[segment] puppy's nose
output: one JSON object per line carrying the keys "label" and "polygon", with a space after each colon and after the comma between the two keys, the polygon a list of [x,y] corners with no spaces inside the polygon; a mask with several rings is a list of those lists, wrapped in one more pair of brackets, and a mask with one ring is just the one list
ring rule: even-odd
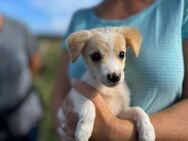
{"label": "puppy's nose", "polygon": [[107,74],[107,78],[110,82],[115,83],[117,83],[120,79],[121,75],[117,75],[116,73],[111,73],[113,74]]}

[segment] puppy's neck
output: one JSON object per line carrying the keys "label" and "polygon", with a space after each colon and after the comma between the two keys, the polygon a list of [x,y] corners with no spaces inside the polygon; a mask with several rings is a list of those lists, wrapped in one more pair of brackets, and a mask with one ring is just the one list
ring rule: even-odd
{"label": "puppy's neck", "polygon": [[116,87],[118,86],[116,86],[111,88],[106,86],[103,84],[92,75],[91,74],[89,71],[86,71],[83,76],[81,80],[88,84],[96,89],[103,95],[109,94],[108,93],[108,91],[114,89]]}

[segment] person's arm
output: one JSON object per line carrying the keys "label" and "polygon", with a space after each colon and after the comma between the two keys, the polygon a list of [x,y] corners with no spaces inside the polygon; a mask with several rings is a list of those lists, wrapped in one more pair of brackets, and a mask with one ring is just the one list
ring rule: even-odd
{"label": "person's arm", "polygon": [[[136,130],[134,125],[132,121],[126,120],[122,120],[115,117],[110,111],[106,105],[104,101],[98,92],[89,86],[82,82],[76,81],[74,81],[73,85],[77,90],[78,91],[83,94],[87,97],[92,100],[96,108],[97,117],[96,118],[93,132],[91,141],[92,140],[103,141],[103,140],[114,141],[131,141],[136,140]],[[153,125],[155,129],[156,137],[156,141],[187,141],[188,137],[188,111],[187,113],[188,105],[188,40],[184,42],[184,49],[185,75],[182,100],[173,105],[165,110],[151,115],[150,118]]]}
{"label": "person's arm", "polygon": [[188,40],[185,40],[183,44],[184,48],[184,55],[185,73],[183,89],[183,96],[181,101],[177,103],[165,110],[161,112],[151,115],[151,120],[154,126],[156,131],[157,139],[159,141],[171,140],[172,141],[187,141],[188,137],[188,111],[187,113],[188,105]]}
{"label": "person's arm", "polygon": [[54,128],[55,126],[56,130],[59,125],[59,120],[57,118],[57,114],[58,110],[62,105],[63,100],[70,89],[70,84],[68,76],[68,71],[67,67],[68,69],[69,56],[67,51],[65,49],[62,53],[61,59],[60,62],[60,66],[56,79],[56,81],[52,95],[52,101],[51,108],[52,116],[54,124]]}
{"label": "person's arm", "polygon": [[41,57],[39,53],[40,52],[36,52],[32,54],[29,59],[29,66],[32,73],[36,73],[39,72],[39,71],[41,67]]}

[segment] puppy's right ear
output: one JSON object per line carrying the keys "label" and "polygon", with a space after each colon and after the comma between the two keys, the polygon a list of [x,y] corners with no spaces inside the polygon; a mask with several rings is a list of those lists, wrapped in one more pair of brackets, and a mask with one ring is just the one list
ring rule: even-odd
{"label": "puppy's right ear", "polygon": [[127,26],[118,28],[120,34],[121,33],[123,35],[126,41],[128,47],[131,47],[136,57],[139,55],[140,49],[142,42],[142,37],[140,33],[137,29],[129,27],[125,27]]}
{"label": "puppy's right ear", "polygon": [[69,36],[67,40],[68,50],[71,57],[72,62],[74,63],[77,59],[78,57],[81,53],[84,48],[86,43],[89,38],[90,38],[91,34],[89,31],[85,30],[83,31],[73,33]]}

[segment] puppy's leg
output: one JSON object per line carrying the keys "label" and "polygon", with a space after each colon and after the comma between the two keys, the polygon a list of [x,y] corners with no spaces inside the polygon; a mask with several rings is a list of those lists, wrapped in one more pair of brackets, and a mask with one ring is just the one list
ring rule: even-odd
{"label": "puppy's leg", "polygon": [[139,136],[139,141],[154,141],[155,139],[155,132],[152,124],[147,114],[139,107],[132,107],[125,111],[125,113],[121,114],[120,117],[126,119],[130,119],[136,122],[136,125]]}
{"label": "puppy's leg", "polygon": [[82,96],[79,98],[79,102],[76,102],[75,105],[76,111],[79,111],[78,114],[79,119],[77,125],[75,135],[75,140],[78,141],[88,141],[92,134],[94,124],[95,116],[96,115],[95,112],[95,107],[94,105],[90,100],[83,96]]}

